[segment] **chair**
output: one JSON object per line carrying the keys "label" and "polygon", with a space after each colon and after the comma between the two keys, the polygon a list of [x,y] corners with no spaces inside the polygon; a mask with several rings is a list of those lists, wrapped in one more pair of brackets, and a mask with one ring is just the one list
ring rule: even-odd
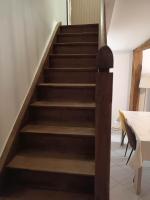
{"label": "chair", "polygon": [[136,138],[134,131],[131,126],[127,123],[127,120],[125,120],[125,125],[127,133],[126,131],[128,139],[127,149],[126,147],[126,153],[129,145],[130,145],[132,149],[126,164],[127,165],[130,159],[133,152],[134,150],[135,152],[137,143]]}
{"label": "chair", "polygon": [[119,111],[119,115],[121,126],[122,131],[121,144],[119,145],[123,146],[125,137],[126,135],[126,128],[125,123],[126,119],[124,115],[121,111]]}

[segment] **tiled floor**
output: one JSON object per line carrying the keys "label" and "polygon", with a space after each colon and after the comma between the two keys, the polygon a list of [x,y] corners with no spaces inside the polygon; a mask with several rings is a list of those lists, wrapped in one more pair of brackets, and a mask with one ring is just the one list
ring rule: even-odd
{"label": "tiled floor", "polygon": [[[142,187],[142,191],[140,195],[136,195],[133,186],[132,182],[134,174],[134,173],[130,167],[126,165],[126,159],[128,158],[124,158],[125,146],[124,144],[124,147],[120,147],[120,132],[116,131],[113,131],[112,136],[112,142],[111,161],[111,175],[110,194],[110,200],[150,200],[150,162],[145,162],[144,165],[143,172]],[[128,154],[131,153],[129,149]]]}

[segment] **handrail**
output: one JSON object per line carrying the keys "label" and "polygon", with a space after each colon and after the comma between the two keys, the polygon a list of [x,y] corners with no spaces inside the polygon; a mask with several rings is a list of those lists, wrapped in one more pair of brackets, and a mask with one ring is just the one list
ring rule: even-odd
{"label": "handrail", "polygon": [[106,20],[105,5],[105,0],[100,0],[100,15],[99,32],[99,48],[96,61],[97,63],[98,72],[102,71],[106,71],[109,72],[109,69],[113,67],[113,55],[112,50],[108,47],[107,42],[106,24]]}
{"label": "handrail", "polygon": [[69,10],[69,4],[68,0],[66,0],[66,15],[67,27],[69,24],[69,12],[68,14]]}
{"label": "handrail", "polygon": [[100,16],[99,31],[99,48],[100,48],[107,45],[107,41],[106,26],[106,21],[105,6],[105,0],[100,0]]}

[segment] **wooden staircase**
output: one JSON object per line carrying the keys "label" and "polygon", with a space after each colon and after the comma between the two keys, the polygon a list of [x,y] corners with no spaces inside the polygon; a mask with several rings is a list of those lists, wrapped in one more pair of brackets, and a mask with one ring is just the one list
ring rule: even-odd
{"label": "wooden staircase", "polygon": [[95,110],[96,106],[95,99],[96,75],[96,57],[98,50],[98,25],[79,25],[74,26],[61,26],[51,52],[48,59],[48,65],[44,66],[43,72],[25,116],[16,144],[16,148],[11,158],[7,164],[6,169],[5,188],[4,199],[27,200],[51,200],[94,200],[95,168]]}

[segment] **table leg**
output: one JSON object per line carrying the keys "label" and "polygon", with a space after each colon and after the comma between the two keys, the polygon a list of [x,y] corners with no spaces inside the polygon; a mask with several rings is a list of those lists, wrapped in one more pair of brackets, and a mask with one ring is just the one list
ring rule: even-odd
{"label": "table leg", "polygon": [[135,171],[134,185],[135,190],[137,195],[139,195],[141,191],[141,187],[142,175],[142,168],[143,167],[139,168]]}

